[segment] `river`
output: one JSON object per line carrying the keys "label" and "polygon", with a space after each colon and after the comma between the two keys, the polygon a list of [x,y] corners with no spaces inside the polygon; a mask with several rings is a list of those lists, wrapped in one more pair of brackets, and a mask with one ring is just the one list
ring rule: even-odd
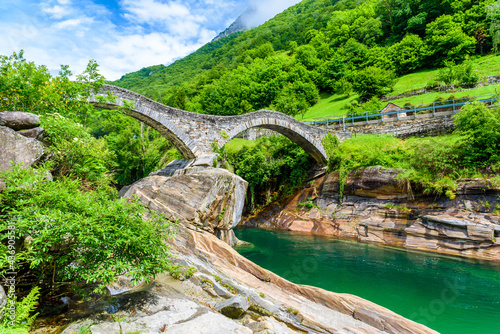
{"label": "river", "polygon": [[500,265],[418,252],[411,252],[332,238],[282,232],[251,229],[236,229],[236,236],[240,239],[252,243],[254,247],[237,249],[242,255],[261,266],[295,283],[311,285],[335,292],[347,293],[359,296],[383,306],[403,316],[425,325],[443,334],[500,334]]}

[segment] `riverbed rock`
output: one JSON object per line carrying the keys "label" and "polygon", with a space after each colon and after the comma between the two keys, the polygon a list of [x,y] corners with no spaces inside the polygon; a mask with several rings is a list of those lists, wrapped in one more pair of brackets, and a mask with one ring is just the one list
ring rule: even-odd
{"label": "riverbed rock", "polygon": [[26,167],[30,167],[41,159],[44,153],[43,147],[41,143],[34,139],[27,138],[17,133],[12,129],[4,126],[0,126],[0,170],[11,170],[12,166],[12,162],[21,164]]}
{"label": "riverbed rock", "polygon": [[[339,199],[338,173],[331,173],[317,179],[310,185],[291,196],[267,207],[257,215],[245,219],[242,223],[247,226],[294,231],[298,232],[354,239],[363,242],[372,243],[395,247],[489,260],[500,261],[500,216],[497,211],[500,206],[500,189],[490,181],[475,179],[462,180],[456,197],[453,201],[445,197],[421,197],[417,199],[410,199],[408,186],[396,179],[400,171],[394,170],[385,170],[379,167],[375,167],[349,172],[342,203]],[[310,209],[300,204],[309,200],[315,205]]]}
{"label": "riverbed rock", "polygon": [[5,111],[0,113],[0,126],[8,127],[14,130],[18,130],[31,129],[40,126],[40,120],[39,116],[31,113],[26,112],[14,111]]}
{"label": "riverbed rock", "polygon": [[[405,183],[399,181],[395,178],[404,170],[396,169],[389,169],[378,166],[361,169],[352,170],[348,175],[344,187],[343,195],[367,197],[382,199],[403,199],[408,198],[408,190]],[[326,197],[335,198],[339,196],[340,187],[338,171],[324,175],[316,181],[321,183],[319,191]]]}
{"label": "riverbed rock", "polygon": [[190,167],[176,171],[174,175],[170,177],[155,175],[147,177],[138,181],[131,186],[121,191],[120,195],[127,198],[132,198],[135,194],[144,205],[160,213],[164,213],[169,219],[174,220],[178,219],[181,223],[198,227],[215,234],[219,230],[230,230],[240,222],[248,183],[241,178],[224,169],[205,167]]}
{"label": "riverbed rock", "polygon": [[247,311],[250,306],[249,300],[241,296],[235,296],[219,303],[214,306],[219,312],[228,317],[234,319],[238,319]]}
{"label": "riverbed rock", "polygon": [[4,290],[2,285],[0,285],[0,321],[3,319],[4,311],[3,309],[4,307],[7,303],[7,297]]}

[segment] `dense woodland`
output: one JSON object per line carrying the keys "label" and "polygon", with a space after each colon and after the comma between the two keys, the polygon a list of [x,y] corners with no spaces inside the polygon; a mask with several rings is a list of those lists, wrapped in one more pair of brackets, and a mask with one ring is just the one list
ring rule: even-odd
{"label": "dense woodland", "polygon": [[[444,0],[440,1],[426,0],[305,0],[281,13],[271,20],[252,30],[235,34],[206,45],[190,55],[168,66],[158,65],[125,75],[114,84],[137,91],[171,106],[200,113],[231,115],[267,108],[284,112],[290,115],[303,115],[308,107],[316,103],[321,92],[348,94],[352,91],[360,95],[360,103],[389,92],[398,76],[423,68],[433,68],[462,63],[472,57],[497,50],[499,41],[500,4],[493,0]],[[469,72],[459,83],[465,85],[475,84]]]}

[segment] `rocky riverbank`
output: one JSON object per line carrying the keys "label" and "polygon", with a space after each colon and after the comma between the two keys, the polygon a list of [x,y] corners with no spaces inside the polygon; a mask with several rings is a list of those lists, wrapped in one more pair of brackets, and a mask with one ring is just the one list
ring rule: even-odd
{"label": "rocky riverbank", "polygon": [[[153,284],[131,288],[126,277],[121,278],[118,283],[108,287],[113,294],[104,299],[89,300],[81,302],[69,296],[63,300],[67,309],[54,320],[54,316],[39,318],[37,333],[75,333],[83,328],[94,333],[233,333],[437,333],[431,329],[400,316],[385,308],[353,295],[335,293],[314,287],[294,284],[251,262],[238,253],[225,241],[220,240],[216,235],[230,235],[242,209],[241,197],[233,191],[247,185],[242,180],[226,171],[215,168],[196,166],[196,161],[171,164],[166,170],[157,172],[125,189],[121,193],[124,197],[136,196],[146,205],[157,210],[180,218],[176,236],[171,245],[174,266],[171,275],[163,274],[156,278]],[[212,208],[205,212],[203,208]]]}
{"label": "rocky riverbank", "polygon": [[326,174],[310,183],[294,195],[270,205],[254,216],[244,218],[242,223],[244,226],[292,231],[347,238],[383,245],[488,260],[500,261],[500,187],[489,181],[474,179],[461,180],[455,199],[451,200],[445,197],[422,197],[415,199],[408,184],[397,180],[396,177],[401,171],[376,167],[371,167],[363,170],[353,171],[348,176],[342,201],[338,198],[340,187],[337,173]]}
{"label": "rocky riverbank", "polygon": [[[402,317],[380,306],[353,295],[335,293],[314,287],[294,284],[258,266],[241,256],[231,247],[208,232],[191,230],[181,225],[172,246],[174,263],[180,266],[177,279],[165,274],[157,277],[154,283],[131,289],[126,278],[122,278],[118,283],[110,287],[110,291],[124,293],[93,301],[81,302],[64,299],[68,306],[67,311],[59,316],[60,323],[53,324],[54,318],[41,318],[34,333],[57,333],[70,334],[86,328],[93,334],[128,333],[248,333],[437,333],[424,326]],[[194,267],[197,271],[188,278]]]}

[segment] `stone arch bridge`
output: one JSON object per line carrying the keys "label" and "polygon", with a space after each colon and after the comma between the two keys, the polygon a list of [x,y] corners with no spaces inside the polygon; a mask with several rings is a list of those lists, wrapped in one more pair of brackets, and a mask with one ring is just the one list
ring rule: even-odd
{"label": "stone arch bridge", "polygon": [[[298,121],[280,112],[265,110],[261,110],[237,116],[217,116],[195,113],[173,108],[157,102],[135,92],[111,85],[106,85],[101,92],[90,99],[90,103],[97,107],[108,109],[114,109],[124,105],[124,101],[132,101],[136,103],[133,109],[127,109],[126,113],[150,126],[158,131],[176,147],[185,159],[199,158],[204,155],[213,154],[212,143],[216,142],[219,148],[245,130],[256,127],[270,129],[284,135],[300,146],[320,164],[326,164],[326,153],[322,141],[327,131],[320,128],[311,126]],[[117,97],[114,103],[104,102],[95,96],[108,96],[108,92]]]}

